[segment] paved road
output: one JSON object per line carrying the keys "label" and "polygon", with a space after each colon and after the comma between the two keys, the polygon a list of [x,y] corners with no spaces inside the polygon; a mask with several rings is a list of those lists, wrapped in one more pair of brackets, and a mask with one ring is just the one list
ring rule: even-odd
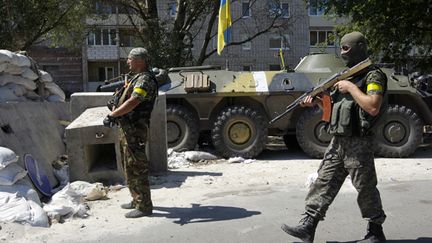
{"label": "paved road", "polygon": [[[287,184],[271,186],[265,189],[259,187],[240,190],[233,189],[226,192],[211,196],[207,200],[186,207],[156,207],[155,217],[165,218],[161,224],[150,226],[137,235],[109,235],[101,242],[257,242],[296,242],[295,238],[290,237],[280,230],[280,223],[296,224],[303,209],[303,201],[307,190],[296,185]],[[379,186],[382,196],[387,218],[384,228],[389,243],[413,242],[420,243],[432,242],[432,177],[420,180],[413,175],[411,179],[399,181],[390,179],[380,182]],[[320,223],[317,230],[315,242],[353,242],[363,237],[365,233],[366,223],[361,217],[356,202],[356,191],[349,185],[345,185],[328,211],[326,220]],[[423,147],[411,159],[405,159],[407,164],[412,165],[420,161],[428,167],[426,174],[432,175],[432,158],[432,147]],[[288,151],[266,151],[259,160],[293,160],[306,158],[301,152],[293,152],[287,157]],[[391,160],[385,159],[386,163],[391,164]],[[407,167],[407,174],[411,169]]]}

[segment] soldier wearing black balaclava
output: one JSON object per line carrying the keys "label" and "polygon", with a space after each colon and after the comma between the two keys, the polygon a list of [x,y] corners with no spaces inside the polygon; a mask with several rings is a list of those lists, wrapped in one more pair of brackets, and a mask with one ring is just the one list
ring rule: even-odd
{"label": "soldier wearing black balaclava", "polygon": [[[351,180],[358,193],[357,201],[363,218],[368,221],[367,234],[361,242],[383,242],[387,241],[381,228],[386,216],[382,208],[380,194],[377,188],[377,179],[374,162],[373,141],[374,137],[373,130],[377,119],[385,108],[384,96],[387,82],[386,76],[376,66],[372,66],[347,80],[342,80],[335,84],[331,93],[333,105],[331,120],[328,126],[328,131],[333,137],[326,151],[318,170],[318,177],[311,187],[305,201],[305,215],[298,226],[293,227],[283,224],[282,228],[285,232],[306,242],[313,242],[317,225],[320,220],[324,220],[325,214],[339,191],[347,176],[350,175]],[[342,37],[341,42],[341,55],[347,66],[352,67],[367,58],[367,40],[364,35],[359,32],[352,32]],[[314,100],[309,96],[304,99],[302,106],[311,107],[317,104],[322,106],[322,102],[318,99]]]}

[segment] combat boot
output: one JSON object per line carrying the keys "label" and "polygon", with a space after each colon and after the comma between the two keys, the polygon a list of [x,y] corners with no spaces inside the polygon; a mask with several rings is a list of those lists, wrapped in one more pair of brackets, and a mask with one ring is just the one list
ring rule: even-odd
{"label": "combat boot", "polygon": [[315,231],[319,220],[311,216],[306,214],[306,216],[300,220],[300,224],[297,226],[293,227],[287,226],[289,225],[283,224],[281,225],[282,230],[290,235],[291,235],[300,239],[304,242],[309,243],[313,243],[314,239]]}
{"label": "combat boot", "polygon": [[360,241],[356,241],[359,243],[384,243],[386,242],[386,238],[383,232],[383,230],[382,225],[369,222],[367,229],[367,233],[364,239]]}
{"label": "combat boot", "polygon": [[124,209],[134,209],[135,207],[135,203],[132,201],[128,203],[121,204],[120,207]]}

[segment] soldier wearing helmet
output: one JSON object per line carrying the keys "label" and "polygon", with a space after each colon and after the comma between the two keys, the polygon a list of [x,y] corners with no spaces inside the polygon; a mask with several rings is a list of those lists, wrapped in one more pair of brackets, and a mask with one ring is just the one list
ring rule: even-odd
{"label": "soldier wearing helmet", "polygon": [[128,55],[127,63],[131,72],[135,74],[131,80],[126,82],[124,87],[117,93],[118,101],[112,108],[111,113],[104,119],[104,125],[111,127],[118,122],[120,126],[120,135],[121,157],[127,183],[132,197],[132,201],[120,206],[125,209],[134,209],[124,215],[128,218],[136,218],[151,215],[153,207],[150,193],[149,176],[149,162],[147,158],[145,150],[147,139],[150,117],[157,94],[158,90],[155,78],[149,70],[149,56],[147,50],[143,48],[133,48]]}
{"label": "soldier wearing helmet", "polygon": [[[385,74],[373,65],[348,80],[342,80],[335,84],[331,93],[333,105],[331,120],[328,126],[329,132],[333,136],[318,170],[318,176],[308,192],[305,202],[305,216],[299,225],[294,227],[283,224],[282,228],[286,233],[301,239],[305,242],[313,242],[316,228],[319,221],[324,219],[327,210],[339,191],[347,176],[350,175],[352,183],[358,192],[357,202],[362,215],[368,222],[367,234],[362,242],[383,242],[387,241],[381,228],[386,216],[383,210],[379,191],[376,186],[377,180],[374,163],[374,154],[373,143],[374,139],[373,128],[385,105],[384,95],[386,91],[387,81]],[[364,60],[368,57],[367,50],[367,40],[364,35],[359,32],[352,32],[343,36],[341,40],[341,56],[345,62],[347,67],[352,67]],[[314,100],[309,96],[304,99],[302,106],[311,107],[317,104],[321,106],[322,102],[318,99]]]}

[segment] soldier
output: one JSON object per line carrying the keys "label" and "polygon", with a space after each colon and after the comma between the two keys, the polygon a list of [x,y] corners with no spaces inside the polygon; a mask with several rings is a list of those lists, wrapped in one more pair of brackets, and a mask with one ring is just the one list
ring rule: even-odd
{"label": "soldier", "polygon": [[112,104],[112,112],[108,114],[104,121],[104,125],[111,127],[117,123],[120,123],[120,141],[122,162],[125,173],[126,179],[132,198],[131,203],[122,204],[121,207],[125,209],[135,209],[125,214],[125,218],[136,218],[151,215],[153,207],[150,193],[149,176],[149,162],[146,155],[145,149],[147,141],[148,130],[150,117],[158,90],[156,81],[153,75],[149,70],[149,58],[147,50],[143,48],[134,48],[129,52],[127,63],[130,69],[135,75],[130,81],[126,82],[124,87],[115,96],[118,100]]}
{"label": "soldier", "polygon": [[[385,108],[384,95],[386,91],[387,81],[385,74],[378,68],[372,65],[371,67],[348,80],[343,80],[335,84],[331,93],[333,104],[331,120],[329,124],[329,132],[333,137],[326,151],[318,170],[318,177],[311,187],[305,200],[305,216],[298,226],[293,227],[283,224],[282,228],[285,232],[306,242],[313,242],[316,228],[319,221],[324,219],[327,210],[339,191],[346,177],[350,175],[352,183],[358,192],[357,202],[360,208],[362,217],[368,220],[367,234],[362,242],[383,242],[387,241],[381,228],[386,216],[382,208],[381,198],[377,186],[377,178],[374,163],[373,136],[372,129],[381,113]],[[352,67],[367,58],[367,41],[363,34],[355,32],[344,35],[341,41],[341,55],[347,66]],[[321,99],[313,99],[309,96],[304,99],[302,106],[311,107],[317,104],[322,107]]]}

